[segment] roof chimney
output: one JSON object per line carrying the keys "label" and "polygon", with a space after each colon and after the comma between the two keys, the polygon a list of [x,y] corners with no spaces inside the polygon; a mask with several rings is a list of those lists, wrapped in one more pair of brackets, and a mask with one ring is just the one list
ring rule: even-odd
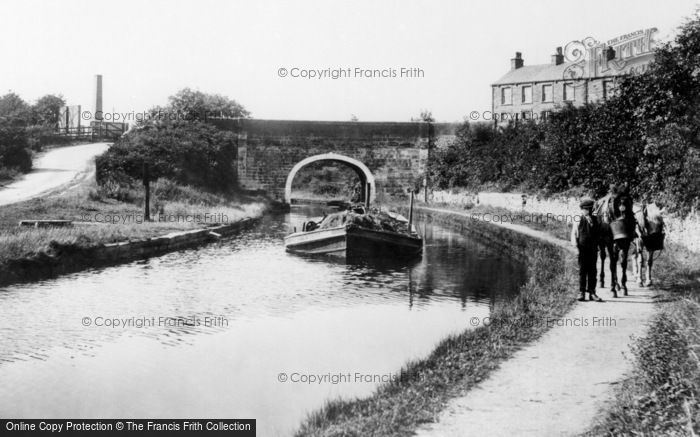
{"label": "roof chimney", "polygon": [[613,60],[616,56],[616,52],[613,47],[609,46],[608,45],[606,52],[606,60],[609,61]]}
{"label": "roof chimney", "polygon": [[562,52],[562,47],[558,47],[556,48],[556,52],[551,58],[551,64],[554,65],[559,65],[563,63],[564,61],[564,56]]}
{"label": "roof chimney", "polygon": [[522,58],[522,53],[520,52],[516,52],[515,54],[515,58],[511,58],[511,70],[514,70],[523,67],[524,63],[524,61]]}

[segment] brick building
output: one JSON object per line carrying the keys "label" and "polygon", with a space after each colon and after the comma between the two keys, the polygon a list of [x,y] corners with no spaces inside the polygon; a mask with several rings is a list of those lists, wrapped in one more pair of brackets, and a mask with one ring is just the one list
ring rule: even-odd
{"label": "brick building", "polygon": [[517,52],[511,62],[511,67],[509,72],[492,84],[492,115],[495,123],[506,123],[511,120],[532,119],[541,119],[557,108],[569,103],[578,106],[608,98],[614,91],[617,81],[621,76],[640,73],[646,70],[653,57],[652,35],[657,29],[648,29],[635,32],[601,43],[590,39],[568,43],[565,49],[557,47],[548,64],[526,66],[521,53]]}

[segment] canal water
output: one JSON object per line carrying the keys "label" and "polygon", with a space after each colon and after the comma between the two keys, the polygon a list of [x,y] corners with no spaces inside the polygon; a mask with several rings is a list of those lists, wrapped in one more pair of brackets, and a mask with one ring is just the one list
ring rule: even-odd
{"label": "canal water", "polygon": [[354,263],[303,258],[285,253],[281,238],[315,212],[295,209],[291,214],[264,218],[258,226],[232,239],[195,250],[187,250],[125,265],[83,272],[37,283],[0,288],[0,418],[256,418],[259,436],[289,436],[308,412],[321,407],[327,399],[368,396],[382,381],[398,377],[403,363],[427,356],[441,339],[472,327],[475,321],[487,316],[496,302],[511,298],[525,278],[524,267],[468,237],[437,225],[417,223],[425,239],[424,257],[411,263]]}

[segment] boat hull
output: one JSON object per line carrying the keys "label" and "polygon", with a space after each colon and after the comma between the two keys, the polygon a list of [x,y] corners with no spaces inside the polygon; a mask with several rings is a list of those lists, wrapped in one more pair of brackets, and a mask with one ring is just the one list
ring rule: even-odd
{"label": "boat hull", "polygon": [[343,227],[332,228],[292,234],[285,238],[285,247],[288,252],[310,255],[324,255],[340,257],[373,256],[385,256],[407,258],[418,256],[422,253],[423,242],[421,238],[391,232],[372,230],[362,228],[341,226]]}

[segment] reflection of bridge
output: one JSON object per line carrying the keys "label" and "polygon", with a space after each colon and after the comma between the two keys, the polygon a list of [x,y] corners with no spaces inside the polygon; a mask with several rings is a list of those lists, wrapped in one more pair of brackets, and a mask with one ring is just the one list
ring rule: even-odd
{"label": "reflection of bridge", "polygon": [[290,203],[292,182],[298,171],[310,163],[320,161],[333,161],[347,165],[357,173],[362,184],[364,197],[374,199],[379,195],[405,193],[407,188],[414,185],[424,177],[428,159],[428,146],[429,130],[433,139],[432,144],[439,144],[453,136],[456,128],[454,124],[398,122],[337,122],[240,119],[236,120],[212,120],[218,127],[237,133],[237,161],[238,181],[244,189],[265,190],[270,196]]}

